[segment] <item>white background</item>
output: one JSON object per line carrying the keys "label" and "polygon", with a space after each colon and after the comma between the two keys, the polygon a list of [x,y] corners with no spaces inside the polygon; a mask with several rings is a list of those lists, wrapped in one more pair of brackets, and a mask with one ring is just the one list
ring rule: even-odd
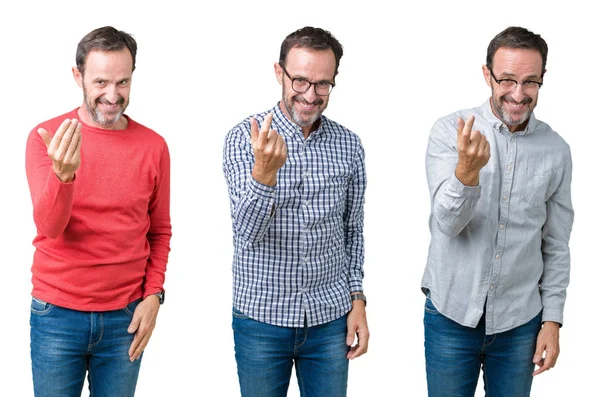
{"label": "white background", "polygon": [[[223,139],[228,130],[248,115],[271,108],[282,95],[273,73],[282,39],[289,33],[308,24],[330,30],[343,44],[345,53],[326,114],[359,134],[366,149],[368,178],[365,231],[366,244],[365,291],[369,298],[368,317],[372,335],[368,354],[350,363],[349,396],[426,396],[422,319],[424,298],[419,288],[429,240],[428,222],[429,207],[424,161],[428,133],[435,119],[459,109],[480,105],[490,94],[481,72],[490,39],[509,25],[521,25],[543,35],[549,45],[548,68],[535,116],[547,122],[571,144],[574,167],[572,192],[576,216],[571,240],[572,274],[561,337],[561,354],[556,368],[534,380],[533,396],[591,395],[597,388],[596,357],[597,301],[592,295],[600,278],[598,254],[598,146],[598,43],[597,16],[586,2],[572,0],[553,7],[548,1],[488,2],[415,2],[409,5],[383,1],[339,2],[316,1],[188,2],[172,0],[158,3],[117,1],[87,2],[3,2],[0,8],[0,90],[1,147],[0,240],[1,290],[0,339],[0,396],[31,396],[32,392],[29,350],[30,269],[35,231],[24,163],[26,136],[36,124],[80,106],[82,95],[71,75],[78,40],[94,28],[110,24],[135,35],[139,48],[128,115],[165,136],[172,156],[172,250],[167,273],[166,302],[159,314],[157,327],[146,351],[138,383],[138,396],[239,396],[230,322],[232,237],[228,198],[221,166]],[[293,376],[289,396],[299,396]]]}

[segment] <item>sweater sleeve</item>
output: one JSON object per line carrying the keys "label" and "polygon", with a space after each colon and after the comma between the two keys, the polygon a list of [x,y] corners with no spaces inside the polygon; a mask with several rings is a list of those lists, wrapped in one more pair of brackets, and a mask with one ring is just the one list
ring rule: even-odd
{"label": "sweater sleeve", "polygon": [[52,168],[52,162],[47,153],[47,149],[44,142],[37,132],[37,126],[29,135],[26,147],[26,172],[33,205],[33,216],[35,224],[39,232],[46,237],[54,239],[63,233],[70,219],[72,209],[74,190],[76,182],[64,183],[59,180]]}
{"label": "sweater sleeve", "polygon": [[148,211],[150,219],[150,226],[147,234],[147,238],[150,245],[150,255],[146,267],[144,290],[143,294],[144,298],[150,295],[164,290],[163,286],[170,247],[170,241],[172,234],[171,230],[170,211],[170,158],[168,148],[165,141],[160,159],[159,175],[150,201]]}

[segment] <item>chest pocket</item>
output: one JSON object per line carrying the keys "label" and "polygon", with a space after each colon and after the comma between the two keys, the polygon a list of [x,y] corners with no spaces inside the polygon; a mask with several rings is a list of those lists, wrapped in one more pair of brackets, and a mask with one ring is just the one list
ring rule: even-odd
{"label": "chest pocket", "polygon": [[543,206],[550,196],[549,189],[555,174],[551,171],[546,171],[544,172],[528,167],[523,177],[522,184],[522,199],[534,207],[539,207]]}

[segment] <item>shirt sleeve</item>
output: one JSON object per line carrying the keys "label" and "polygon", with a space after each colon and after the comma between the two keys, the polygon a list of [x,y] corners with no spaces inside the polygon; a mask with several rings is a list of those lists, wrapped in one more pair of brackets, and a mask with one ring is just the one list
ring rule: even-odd
{"label": "shirt sleeve", "polygon": [[569,241],[574,219],[574,214],[571,199],[572,162],[569,150],[563,162],[565,166],[561,180],[557,189],[546,202],[546,222],[542,229],[542,252],[544,267],[543,273],[540,283],[540,288],[543,310],[542,321],[552,321],[562,324],[564,306],[566,298],[566,289],[569,283],[570,275],[570,256]]}
{"label": "shirt sleeve", "polygon": [[363,234],[364,222],[364,208],[366,184],[365,153],[360,141],[353,175],[349,183],[347,195],[346,209],[344,214],[345,236],[345,242],[346,252],[349,259],[349,288],[350,292],[363,292],[363,287],[362,282],[364,274],[363,266],[364,264],[364,238]]}
{"label": "shirt sleeve", "polygon": [[250,139],[250,123],[247,119],[228,133],[225,142],[223,157],[223,169],[227,183],[230,201],[230,207],[234,234],[246,243],[253,244],[261,240],[265,235],[272,221],[275,209],[276,187],[262,184],[256,181],[252,176],[252,169],[255,162]]}
{"label": "shirt sleeve", "polygon": [[170,241],[172,234],[170,215],[170,157],[168,147],[165,141],[161,155],[159,171],[154,190],[149,203],[148,212],[150,220],[150,226],[146,236],[150,246],[150,253],[146,267],[144,289],[144,298],[150,295],[164,290],[163,286],[165,279],[165,275],[170,247]]}
{"label": "shirt sleeve", "polygon": [[472,219],[476,205],[481,195],[481,186],[465,186],[455,177],[455,170],[458,160],[456,131],[457,125],[440,120],[433,127],[430,134],[426,156],[426,170],[431,200],[432,226],[436,226],[443,233],[452,237],[458,235]]}
{"label": "shirt sleeve", "polygon": [[33,207],[33,216],[38,232],[44,236],[52,239],[56,238],[64,232],[71,217],[74,192],[76,182],[62,183],[53,171],[52,162],[47,153],[46,145],[37,132],[37,127],[29,133],[26,148],[26,171]]}

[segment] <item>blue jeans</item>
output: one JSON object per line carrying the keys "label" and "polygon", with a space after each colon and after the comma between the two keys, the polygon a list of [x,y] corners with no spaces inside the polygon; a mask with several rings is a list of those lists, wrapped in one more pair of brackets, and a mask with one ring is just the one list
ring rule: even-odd
{"label": "blue jeans", "polygon": [[425,328],[425,350],[428,392],[430,397],[474,397],[480,372],[482,368],[486,397],[526,397],[530,395],[534,369],[533,358],[536,346],[537,336],[541,328],[541,313],[526,324],[505,332],[485,336],[485,317],[484,315],[476,328],[465,327],[449,319],[438,312],[428,297],[425,304],[424,324]]}
{"label": "blue jeans", "polygon": [[249,318],[234,308],[232,326],[234,332],[235,354],[242,397],[286,397],[292,368],[295,362],[297,379],[302,397],[346,397],[348,366],[346,338],[347,326],[345,316],[325,324],[311,327],[294,328],[282,327],[259,322]]}
{"label": "blue jeans", "polygon": [[81,396],[82,390],[87,370],[91,397],[122,397],[134,395],[141,359],[131,363],[129,359],[128,351],[133,340],[133,335],[128,333],[127,329],[132,319],[135,308],[141,300],[137,300],[121,310],[101,312],[85,312],[67,309],[32,298],[30,323],[31,329],[31,357],[35,397],[69,397]]}

